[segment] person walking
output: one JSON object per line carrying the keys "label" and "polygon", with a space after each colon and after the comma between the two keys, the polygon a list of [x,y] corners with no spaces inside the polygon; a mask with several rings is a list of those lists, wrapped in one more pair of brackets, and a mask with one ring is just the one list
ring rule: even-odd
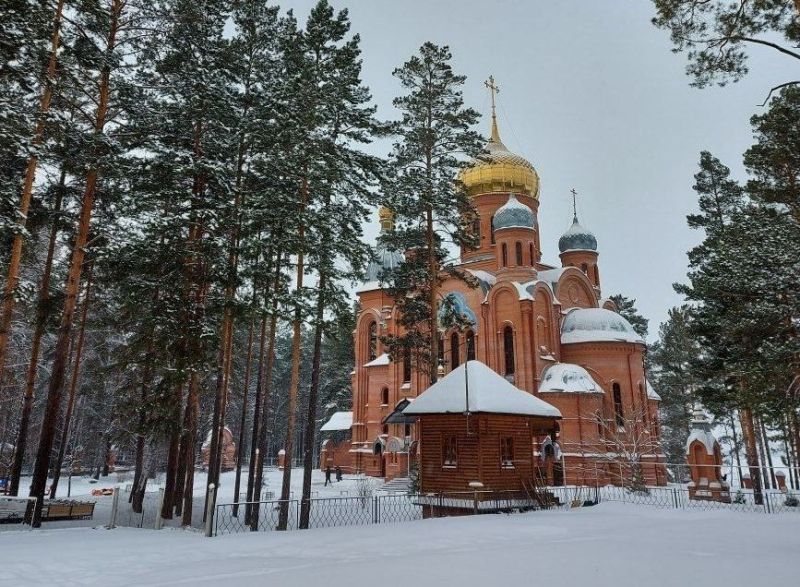
{"label": "person walking", "polygon": [[324,486],[327,486],[330,482],[331,484],[331,476],[332,472],[330,466],[326,466],[325,473],[325,481]]}
{"label": "person walking", "polygon": [[337,483],[342,481],[342,470],[340,466],[336,466],[335,469],[335,473]]}

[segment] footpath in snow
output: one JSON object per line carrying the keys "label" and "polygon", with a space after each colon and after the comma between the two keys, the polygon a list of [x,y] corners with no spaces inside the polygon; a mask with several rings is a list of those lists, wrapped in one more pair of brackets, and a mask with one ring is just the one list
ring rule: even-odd
{"label": "footpath in snow", "polygon": [[608,586],[619,587],[709,585],[740,586],[797,584],[799,537],[797,515],[783,514],[768,516],[717,511],[662,510],[650,507],[605,503],[590,508],[508,515],[501,514],[356,527],[230,535],[208,539],[195,532],[168,529],[160,532],[126,528],[111,530],[84,528],[0,533],[0,564],[4,584],[19,586],[36,585],[224,585],[228,587],[258,585],[346,587],[369,581],[388,586],[439,587],[443,586],[550,585],[562,587]]}

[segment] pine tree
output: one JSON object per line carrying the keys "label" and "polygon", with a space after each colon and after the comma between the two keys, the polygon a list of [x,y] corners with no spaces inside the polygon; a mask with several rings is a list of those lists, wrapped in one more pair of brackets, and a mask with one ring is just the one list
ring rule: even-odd
{"label": "pine tree", "polygon": [[399,312],[403,334],[385,338],[391,357],[400,357],[409,352],[416,367],[436,381],[438,350],[438,332],[440,317],[445,326],[463,322],[440,292],[441,285],[448,276],[460,279],[472,286],[475,281],[449,261],[448,245],[467,249],[476,246],[470,228],[475,212],[464,188],[456,179],[457,174],[481,149],[479,134],[469,129],[478,121],[478,112],[464,106],[461,90],[466,78],[454,73],[450,64],[451,56],[448,48],[425,42],[419,53],[393,72],[407,93],[393,100],[402,117],[392,128],[396,141],[390,160],[391,173],[384,189],[386,203],[395,213],[396,229],[383,234],[386,245],[395,250],[408,251],[407,260],[392,274],[382,276]]}
{"label": "pine tree", "polygon": [[744,153],[744,163],[752,178],[747,185],[747,191],[755,199],[766,204],[773,204],[788,212],[793,218],[795,223],[800,224],[800,142],[800,87],[788,87],[772,100],[766,113],[751,118],[756,143]]}
{"label": "pine tree", "polygon": [[375,108],[369,105],[370,95],[361,84],[359,37],[347,38],[350,26],[346,9],[336,13],[326,0],[320,0],[311,12],[302,37],[302,61],[297,67],[308,72],[305,78],[314,82],[303,92],[310,96],[315,112],[313,138],[305,143],[306,154],[311,161],[309,169],[313,222],[309,223],[308,240],[310,244],[309,269],[317,274],[315,309],[312,320],[314,330],[310,385],[306,408],[303,454],[303,488],[299,526],[307,529],[310,515],[311,475],[314,468],[313,458],[317,428],[317,411],[320,387],[323,335],[342,314],[349,312],[348,293],[343,284],[361,275],[370,254],[361,237],[361,227],[366,218],[367,206],[381,168],[380,161],[360,151],[357,146],[368,142],[380,127],[373,118]]}
{"label": "pine tree", "polygon": [[[731,81],[736,82],[748,73],[748,48],[771,51],[774,59],[800,59],[800,54],[793,49],[800,43],[800,2],[730,2],[726,0],[653,0],[657,13],[652,21],[655,26],[669,30],[674,47],[673,52],[687,52],[688,60],[687,73],[693,77],[693,85],[701,88],[713,84],[724,85]],[[799,83],[795,80],[778,85],[770,93],[778,88]]]}
{"label": "pine tree", "polygon": [[632,326],[638,335],[646,339],[648,332],[648,325],[649,321],[641,315],[635,306],[636,299],[630,299],[620,294],[609,296],[617,307],[618,313],[626,319]]}
{"label": "pine tree", "polygon": [[[683,464],[685,457],[685,445],[689,432],[692,405],[695,400],[694,391],[695,385],[692,365],[700,350],[691,335],[689,321],[689,308],[685,306],[671,309],[665,322],[659,326],[659,340],[651,346],[648,353],[649,375],[662,400],[659,408],[661,427],[661,444],[669,464]],[[672,470],[673,477],[682,482],[685,470],[682,466]]]}

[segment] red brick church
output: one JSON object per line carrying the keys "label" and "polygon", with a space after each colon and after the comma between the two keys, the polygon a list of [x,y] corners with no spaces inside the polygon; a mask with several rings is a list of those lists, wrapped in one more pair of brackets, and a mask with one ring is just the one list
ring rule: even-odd
{"label": "red brick church", "polygon": [[[555,407],[562,416],[554,433],[532,439],[532,459],[552,461],[552,483],[619,483],[633,454],[648,484],[666,484],[664,458],[659,445],[658,396],[647,382],[644,367],[645,343],[602,292],[596,236],[579,223],[577,216],[558,242],[560,263],[551,264],[544,261],[539,229],[540,180],[534,166],[524,158],[509,151],[502,142],[494,114],[487,151],[460,175],[480,217],[475,227],[481,240],[477,249],[461,252],[460,265],[477,279],[481,287],[471,288],[456,279],[445,283],[442,290],[472,322],[471,329],[442,332],[442,367],[447,374],[469,360],[479,360],[514,386]],[[352,374],[352,415],[347,463],[339,463],[352,470],[389,479],[408,475],[409,457],[417,458],[419,435],[415,422],[400,411],[430,386],[429,377],[413,370],[409,360],[391,361],[380,341],[382,336],[398,333],[396,309],[378,279],[381,271],[402,262],[403,254],[379,246],[365,281],[357,292],[360,306],[355,333],[355,368]],[[381,231],[393,230],[392,212],[380,209]]]}

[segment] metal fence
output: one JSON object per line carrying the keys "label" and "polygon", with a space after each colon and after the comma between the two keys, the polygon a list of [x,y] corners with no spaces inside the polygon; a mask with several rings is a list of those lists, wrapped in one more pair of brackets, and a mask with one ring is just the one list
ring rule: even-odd
{"label": "metal fence", "polygon": [[[500,492],[478,491],[425,494],[392,494],[322,498],[311,498],[309,506],[309,528],[340,527],[403,522],[444,515],[472,515],[522,512],[542,509],[563,510],[609,502],[687,510],[719,510],[773,514],[787,512],[800,514],[799,496],[791,492],[763,491],[760,501],[752,492],[732,492],[730,503],[704,499],[693,499],[687,489],[675,487],[652,487],[639,491],[613,486],[570,486],[541,489],[536,496],[525,492]],[[215,505],[211,535],[277,530],[280,510],[283,503],[287,509],[287,531],[299,528],[301,501],[294,499],[286,501],[276,500]]]}
{"label": "metal fence", "polygon": [[626,503],[675,509],[698,510],[722,510],[738,512],[774,514],[781,513],[800,513],[800,496],[796,492],[762,491],[760,498],[754,491],[738,490],[730,491],[730,502],[711,499],[700,499],[692,496],[688,489],[681,487],[651,487],[641,491],[634,491],[627,488],[607,486],[598,488],[600,501]]}

